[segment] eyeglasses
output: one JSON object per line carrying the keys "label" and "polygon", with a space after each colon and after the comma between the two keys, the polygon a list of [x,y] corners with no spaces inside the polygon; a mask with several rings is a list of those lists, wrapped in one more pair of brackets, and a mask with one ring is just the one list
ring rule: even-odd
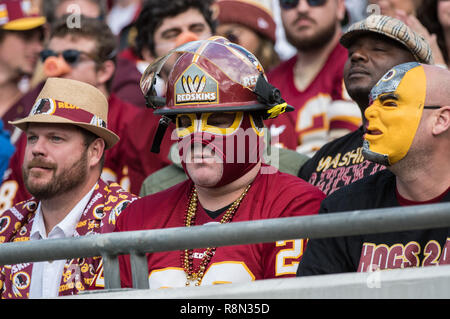
{"label": "eyeglasses", "polygon": [[443,106],[424,106],[424,109],[439,109]]}
{"label": "eyeglasses", "polygon": [[[301,0],[279,0],[280,6],[283,9],[287,10],[295,8]],[[328,1],[326,0],[306,0],[308,4],[311,7],[315,7],[322,6]]]}
{"label": "eyeglasses", "polygon": [[86,56],[95,61],[97,61],[97,58],[89,53],[73,49],[68,49],[58,53],[50,49],[46,49],[40,52],[40,57],[43,63],[48,58],[52,56],[58,57],[56,56],[62,55],[64,59],[68,64],[73,65],[78,63],[82,54],[86,55]]}

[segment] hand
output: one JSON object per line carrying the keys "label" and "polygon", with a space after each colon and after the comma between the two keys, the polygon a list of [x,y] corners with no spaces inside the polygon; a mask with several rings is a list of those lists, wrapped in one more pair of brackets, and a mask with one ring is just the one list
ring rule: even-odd
{"label": "hand", "polygon": [[436,64],[442,65],[446,65],[446,63],[442,53],[438,45],[437,40],[437,36],[434,34],[430,34],[426,27],[424,27],[420,21],[413,15],[408,15],[405,11],[401,10],[396,10],[396,18],[402,21],[414,31],[419,34],[427,41],[431,48],[433,55],[435,65]]}

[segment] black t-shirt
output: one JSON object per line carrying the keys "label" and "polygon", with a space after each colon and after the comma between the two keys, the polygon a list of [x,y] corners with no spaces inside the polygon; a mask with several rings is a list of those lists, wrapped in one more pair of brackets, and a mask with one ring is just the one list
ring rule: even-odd
{"label": "black t-shirt", "polygon": [[[389,269],[450,263],[450,240],[450,228],[445,228],[396,232],[376,234],[315,239],[311,239],[308,243],[297,272],[297,276],[350,272],[367,272],[379,269]],[[319,214],[400,206],[396,193],[395,175],[386,169],[362,180],[358,181],[347,187],[342,188],[326,198],[322,203]],[[450,202],[450,192],[449,191],[438,201],[443,202]]]}
{"label": "black t-shirt", "polygon": [[327,195],[332,193],[342,187],[350,184],[362,178],[373,174],[386,168],[382,165],[365,160],[362,154],[362,148],[364,129],[362,126],[354,131],[330,142],[326,144],[310,159],[300,168],[298,176],[304,180],[316,186]]}

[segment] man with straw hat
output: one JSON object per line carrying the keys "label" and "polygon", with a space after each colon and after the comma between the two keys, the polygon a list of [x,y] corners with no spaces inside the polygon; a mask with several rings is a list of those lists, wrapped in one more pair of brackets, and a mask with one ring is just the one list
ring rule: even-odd
{"label": "man with straw hat", "polygon": [[[88,84],[73,80],[57,78],[48,78],[28,117],[10,123],[26,132],[27,142],[23,167],[24,182],[32,198],[16,205],[2,214],[0,218],[0,242],[8,242],[84,236],[91,233],[108,232],[114,230],[116,218],[126,206],[136,198],[120,188],[118,184],[107,184],[100,179],[105,151],[115,145],[120,138],[107,128],[108,104],[104,95],[96,88]],[[75,294],[89,287],[93,279],[95,271],[101,264],[101,257],[33,263],[17,265],[4,265],[0,273],[0,288],[2,298],[54,297],[58,295]]]}

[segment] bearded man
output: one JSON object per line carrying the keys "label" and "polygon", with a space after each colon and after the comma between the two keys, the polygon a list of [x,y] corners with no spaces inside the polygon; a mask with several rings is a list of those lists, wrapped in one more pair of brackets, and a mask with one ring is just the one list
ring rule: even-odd
{"label": "bearded man", "polygon": [[341,23],[345,16],[346,9],[343,0],[280,0],[281,16],[287,39],[297,50],[297,54],[268,73],[268,78],[270,83],[280,89],[286,102],[295,107],[295,111],[290,113],[285,117],[279,117],[266,123],[271,130],[272,143],[276,142],[283,147],[296,150],[311,157],[323,145],[333,139],[355,130],[361,122],[361,116],[357,105],[351,101],[344,87],[343,78],[343,71],[347,56],[347,50],[338,42],[342,32]]}
{"label": "bearded man", "polygon": [[[106,97],[100,90],[86,83],[62,78],[48,78],[28,117],[10,123],[26,133],[27,141],[22,171],[26,188],[33,197],[26,201],[20,202],[0,215],[0,243],[7,242],[73,237],[102,232],[111,232],[115,227],[115,219],[126,206],[137,197],[122,190],[118,184],[107,184],[100,179],[106,150],[114,146],[119,140],[118,136],[107,128],[108,104]],[[0,298],[44,298],[75,294],[90,287],[96,270],[101,266],[101,257],[74,259],[1,266],[0,271]]]}

